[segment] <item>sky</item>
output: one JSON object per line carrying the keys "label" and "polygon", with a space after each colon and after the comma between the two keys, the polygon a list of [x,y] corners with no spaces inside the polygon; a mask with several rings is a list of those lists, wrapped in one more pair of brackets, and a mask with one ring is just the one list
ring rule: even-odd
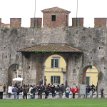
{"label": "sky", "polygon": [[[25,27],[29,27],[30,25],[30,18],[34,17],[35,5],[35,0],[0,0],[0,18],[2,18],[2,22],[5,23],[10,23],[10,18],[22,18],[22,26]],[[83,17],[84,19],[84,26],[87,27],[93,27],[94,25],[94,18],[98,17],[102,17],[107,18],[107,0],[78,0],[78,12],[77,17]],[[42,17],[43,14],[42,14],[41,10],[48,8],[55,7],[57,7],[56,6],[67,10],[71,12],[69,16],[69,25],[72,25],[72,18],[76,17],[77,4],[77,0],[36,0],[36,13],[35,17]]]}

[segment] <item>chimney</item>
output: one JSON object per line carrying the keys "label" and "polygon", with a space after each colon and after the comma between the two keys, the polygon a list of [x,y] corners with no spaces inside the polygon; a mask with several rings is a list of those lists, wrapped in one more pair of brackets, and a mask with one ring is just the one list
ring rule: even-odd
{"label": "chimney", "polygon": [[107,27],[107,18],[94,18],[94,27]]}
{"label": "chimney", "polygon": [[21,18],[10,18],[10,28],[20,28],[21,26]]}
{"label": "chimney", "polygon": [[41,28],[42,24],[42,18],[31,18],[30,21],[30,27],[34,27]]}
{"label": "chimney", "polygon": [[75,27],[83,27],[84,22],[84,18],[72,18],[72,26]]}

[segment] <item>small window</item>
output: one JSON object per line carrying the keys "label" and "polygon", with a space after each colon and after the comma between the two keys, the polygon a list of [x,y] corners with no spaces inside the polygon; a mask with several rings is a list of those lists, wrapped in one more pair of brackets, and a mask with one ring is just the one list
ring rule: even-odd
{"label": "small window", "polygon": [[59,58],[55,58],[51,59],[51,68],[58,68],[59,66]]}
{"label": "small window", "polygon": [[60,84],[60,76],[51,76],[51,84]]}
{"label": "small window", "polygon": [[52,21],[56,21],[56,15],[52,15],[52,18],[51,16]]}

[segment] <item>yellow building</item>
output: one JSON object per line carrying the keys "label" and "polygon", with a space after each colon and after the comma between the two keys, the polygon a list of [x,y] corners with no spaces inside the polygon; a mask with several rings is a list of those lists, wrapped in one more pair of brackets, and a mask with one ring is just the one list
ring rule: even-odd
{"label": "yellow building", "polygon": [[[50,84],[48,83],[53,84],[65,84],[66,80],[66,63],[64,59],[62,59],[64,58],[58,55],[51,55],[50,58],[49,56],[45,62],[45,78],[46,84]],[[86,72],[86,84],[92,85],[92,84],[96,86],[98,81],[98,72],[97,70],[93,65],[92,68],[88,68]]]}
{"label": "yellow building", "polygon": [[98,81],[98,71],[93,65],[92,68],[88,68],[86,72],[86,83],[90,85],[92,85],[92,84],[96,86]]}
{"label": "yellow building", "polygon": [[63,83],[64,85],[66,77],[66,75],[65,77],[66,73],[66,63],[64,59],[62,59],[64,58],[58,55],[50,55],[52,56],[48,57],[45,63],[45,76],[46,84],[50,84],[48,83],[53,84],[62,84]]}

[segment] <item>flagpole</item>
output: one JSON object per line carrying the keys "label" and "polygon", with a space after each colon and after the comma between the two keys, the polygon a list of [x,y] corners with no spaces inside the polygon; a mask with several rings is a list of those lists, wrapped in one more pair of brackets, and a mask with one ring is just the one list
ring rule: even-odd
{"label": "flagpole", "polygon": [[[35,24],[36,12],[36,0],[34,0],[34,29],[36,25]],[[37,23],[36,22],[36,24],[37,24]]]}
{"label": "flagpole", "polygon": [[35,0],[34,5],[34,19],[36,16],[36,0]]}
{"label": "flagpole", "polygon": [[76,26],[78,26],[78,19],[77,21],[78,13],[78,0],[77,0],[76,9]]}

